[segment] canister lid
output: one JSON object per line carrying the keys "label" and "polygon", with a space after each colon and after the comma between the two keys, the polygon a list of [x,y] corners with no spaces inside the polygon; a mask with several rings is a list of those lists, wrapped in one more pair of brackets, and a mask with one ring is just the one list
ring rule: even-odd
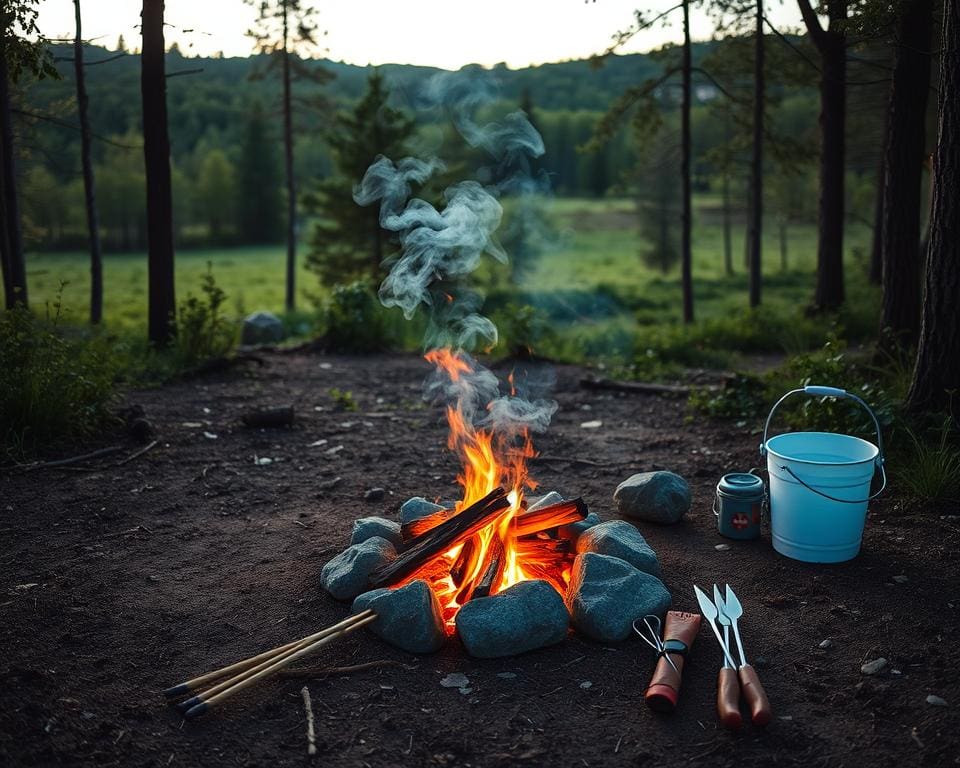
{"label": "canister lid", "polygon": [[756,475],[748,473],[732,473],[723,476],[720,481],[717,487],[721,493],[731,496],[750,498],[763,494],[763,482],[761,478]]}

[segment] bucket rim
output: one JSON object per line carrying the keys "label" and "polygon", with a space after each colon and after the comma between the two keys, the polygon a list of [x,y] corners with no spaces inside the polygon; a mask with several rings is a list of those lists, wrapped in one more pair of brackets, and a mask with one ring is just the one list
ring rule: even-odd
{"label": "bucket rim", "polygon": [[[817,466],[852,466],[876,462],[880,452],[878,446],[867,440],[854,436],[835,432],[808,431],[781,433],[767,440],[765,446],[768,453],[782,460]],[[864,444],[872,449],[872,456],[866,459],[843,461],[820,461],[793,457],[779,452],[770,446],[778,439],[801,435],[838,437]]]}

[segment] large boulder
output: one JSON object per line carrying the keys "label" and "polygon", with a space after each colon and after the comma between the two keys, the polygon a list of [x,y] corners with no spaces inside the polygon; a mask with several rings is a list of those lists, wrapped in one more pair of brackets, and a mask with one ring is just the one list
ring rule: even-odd
{"label": "large boulder", "polygon": [[285,330],[282,322],[279,317],[269,312],[256,312],[244,318],[241,333],[241,345],[253,345],[275,343],[281,341],[285,338]]}
{"label": "large boulder", "polygon": [[321,586],[336,599],[344,601],[352,600],[367,590],[369,576],[376,569],[393,561],[397,555],[394,546],[384,538],[375,536],[357,544],[352,545],[326,563],[321,570]]}
{"label": "large boulder", "polygon": [[443,645],[447,637],[442,616],[442,609],[436,596],[424,580],[416,580],[396,589],[376,589],[359,595],[353,603],[351,612],[355,614],[367,609],[374,609],[378,618],[367,626],[379,637],[394,646],[411,653],[422,654],[435,652]]}
{"label": "large boulder", "polygon": [[576,543],[576,549],[578,553],[592,552],[619,558],[629,563],[639,570],[658,577],[661,575],[661,567],[654,551],[634,525],[622,520],[614,520],[593,526],[580,535]]}
{"label": "large boulder", "polygon": [[569,616],[562,598],[550,584],[540,579],[518,583],[495,595],[471,600],[460,609],[456,618],[457,631],[468,653],[476,658],[498,658],[515,655],[561,642],[567,635]]}
{"label": "large boulder", "polygon": [[666,471],[656,471],[635,474],[620,484],[614,494],[614,500],[621,515],[655,523],[670,524],[678,522],[691,507],[691,492],[688,484],[680,475]]}
{"label": "large boulder", "polygon": [[575,628],[590,638],[602,642],[618,642],[630,637],[633,622],[649,614],[662,616],[672,603],[670,593],[658,578],[638,570],[622,559],[602,554],[588,552],[577,556],[574,563],[565,601]]}
{"label": "large boulder", "polygon": [[414,497],[404,502],[400,509],[400,524],[403,525],[428,516],[445,508],[438,504],[433,503],[422,497]]}
{"label": "large boulder", "polygon": [[372,516],[358,519],[354,521],[351,536],[351,545],[361,543],[373,537],[378,536],[390,542],[397,548],[401,543],[400,525],[396,522],[384,518]]}

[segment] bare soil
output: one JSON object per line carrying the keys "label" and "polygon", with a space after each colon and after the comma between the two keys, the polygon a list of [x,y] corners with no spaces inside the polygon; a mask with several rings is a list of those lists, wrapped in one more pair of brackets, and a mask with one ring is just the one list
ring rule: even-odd
{"label": "bare soil", "polygon": [[[393,516],[408,496],[455,497],[457,461],[446,449],[443,414],[421,400],[421,383],[430,366],[413,356],[371,358],[271,355],[265,368],[245,374],[223,374],[128,396],[143,406],[162,438],[158,447],[120,467],[113,455],[80,467],[0,474],[0,765],[49,766],[355,766],[651,765],[946,766],[960,762],[960,526],[951,509],[931,509],[890,496],[872,505],[862,553],[851,563],[829,566],[797,563],[775,554],[768,541],[727,542],[717,534],[710,504],[719,475],[756,465],[759,438],[753,428],[690,418],[682,400],[582,391],[577,368],[558,367],[555,395],[561,406],[549,433],[539,438],[535,473],[544,488],[580,496],[605,519],[615,517],[611,496],[616,484],[634,472],[662,468],[683,473],[694,490],[694,508],[683,524],[640,528],[658,553],[677,608],[696,611],[691,585],[734,584],[746,610],[742,625],[747,655],[758,667],[776,714],[769,727],[732,734],[717,728],[714,700],[721,651],[705,627],[692,651],[679,708],[672,716],[655,715],[641,701],[653,667],[652,652],[638,639],[607,647],[572,634],[562,645],[495,662],[471,659],[455,639],[438,655],[414,658],[363,632],[327,649],[315,662],[335,666],[390,659],[408,664],[308,682],[317,720],[318,756],[307,757],[301,681],[279,680],[260,686],[196,721],[186,722],[160,696],[162,688],[343,619],[348,609],[319,590],[321,564],[347,544],[352,520],[370,514]],[[293,428],[257,431],[240,426],[240,414],[251,407],[293,403],[298,416]],[[469,677],[471,693],[440,687],[440,678],[454,671]],[[357,411],[336,409],[330,388],[351,392]],[[882,656],[890,663],[875,677],[861,674],[861,664]],[[366,490],[385,488],[383,501],[364,501]],[[930,693],[947,700],[946,708],[926,703]],[[604,422],[598,430],[580,427],[592,419]]]}

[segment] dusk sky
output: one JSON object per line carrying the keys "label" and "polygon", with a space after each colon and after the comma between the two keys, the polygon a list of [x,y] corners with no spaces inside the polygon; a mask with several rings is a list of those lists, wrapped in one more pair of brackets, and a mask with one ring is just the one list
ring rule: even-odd
{"label": "dusk sky", "polygon": [[[387,0],[343,0],[331,3],[317,3],[321,28],[329,32],[314,54],[355,64],[411,63],[456,69],[468,63],[491,65],[502,61],[515,68],[547,62],[586,57],[606,49],[614,32],[630,27],[635,7],[647,7],[651,16],[676,4],[676,0],[599,0],[587,3],[582,0],[412,0],[397,3]],[[205,55],[248,56],[252,51],[252,41],[244,34],[254,21],[255,11],[240,0],[166,0],[167,44],[177,43],[185,55]],[[139,47],[139,16],[141,4],[138,0],[83,0],[83,37],[112,49],[121,33],[129,48]],[[74,33],[73,0],[47,0],[40,5],[39,26],[45,35],[52,38],[71,38]],[[624,47],[623,52],[646,51],[681,38],[680,10],[671,13],[669,27],[659,23],[639,34]],[[768,8],[768,15],[781,31],[795,30],[801,25],[796,3],[788,2]],[[715,25],[703,10],[691,10],[692,35],[696,39],[709,39]]]}

